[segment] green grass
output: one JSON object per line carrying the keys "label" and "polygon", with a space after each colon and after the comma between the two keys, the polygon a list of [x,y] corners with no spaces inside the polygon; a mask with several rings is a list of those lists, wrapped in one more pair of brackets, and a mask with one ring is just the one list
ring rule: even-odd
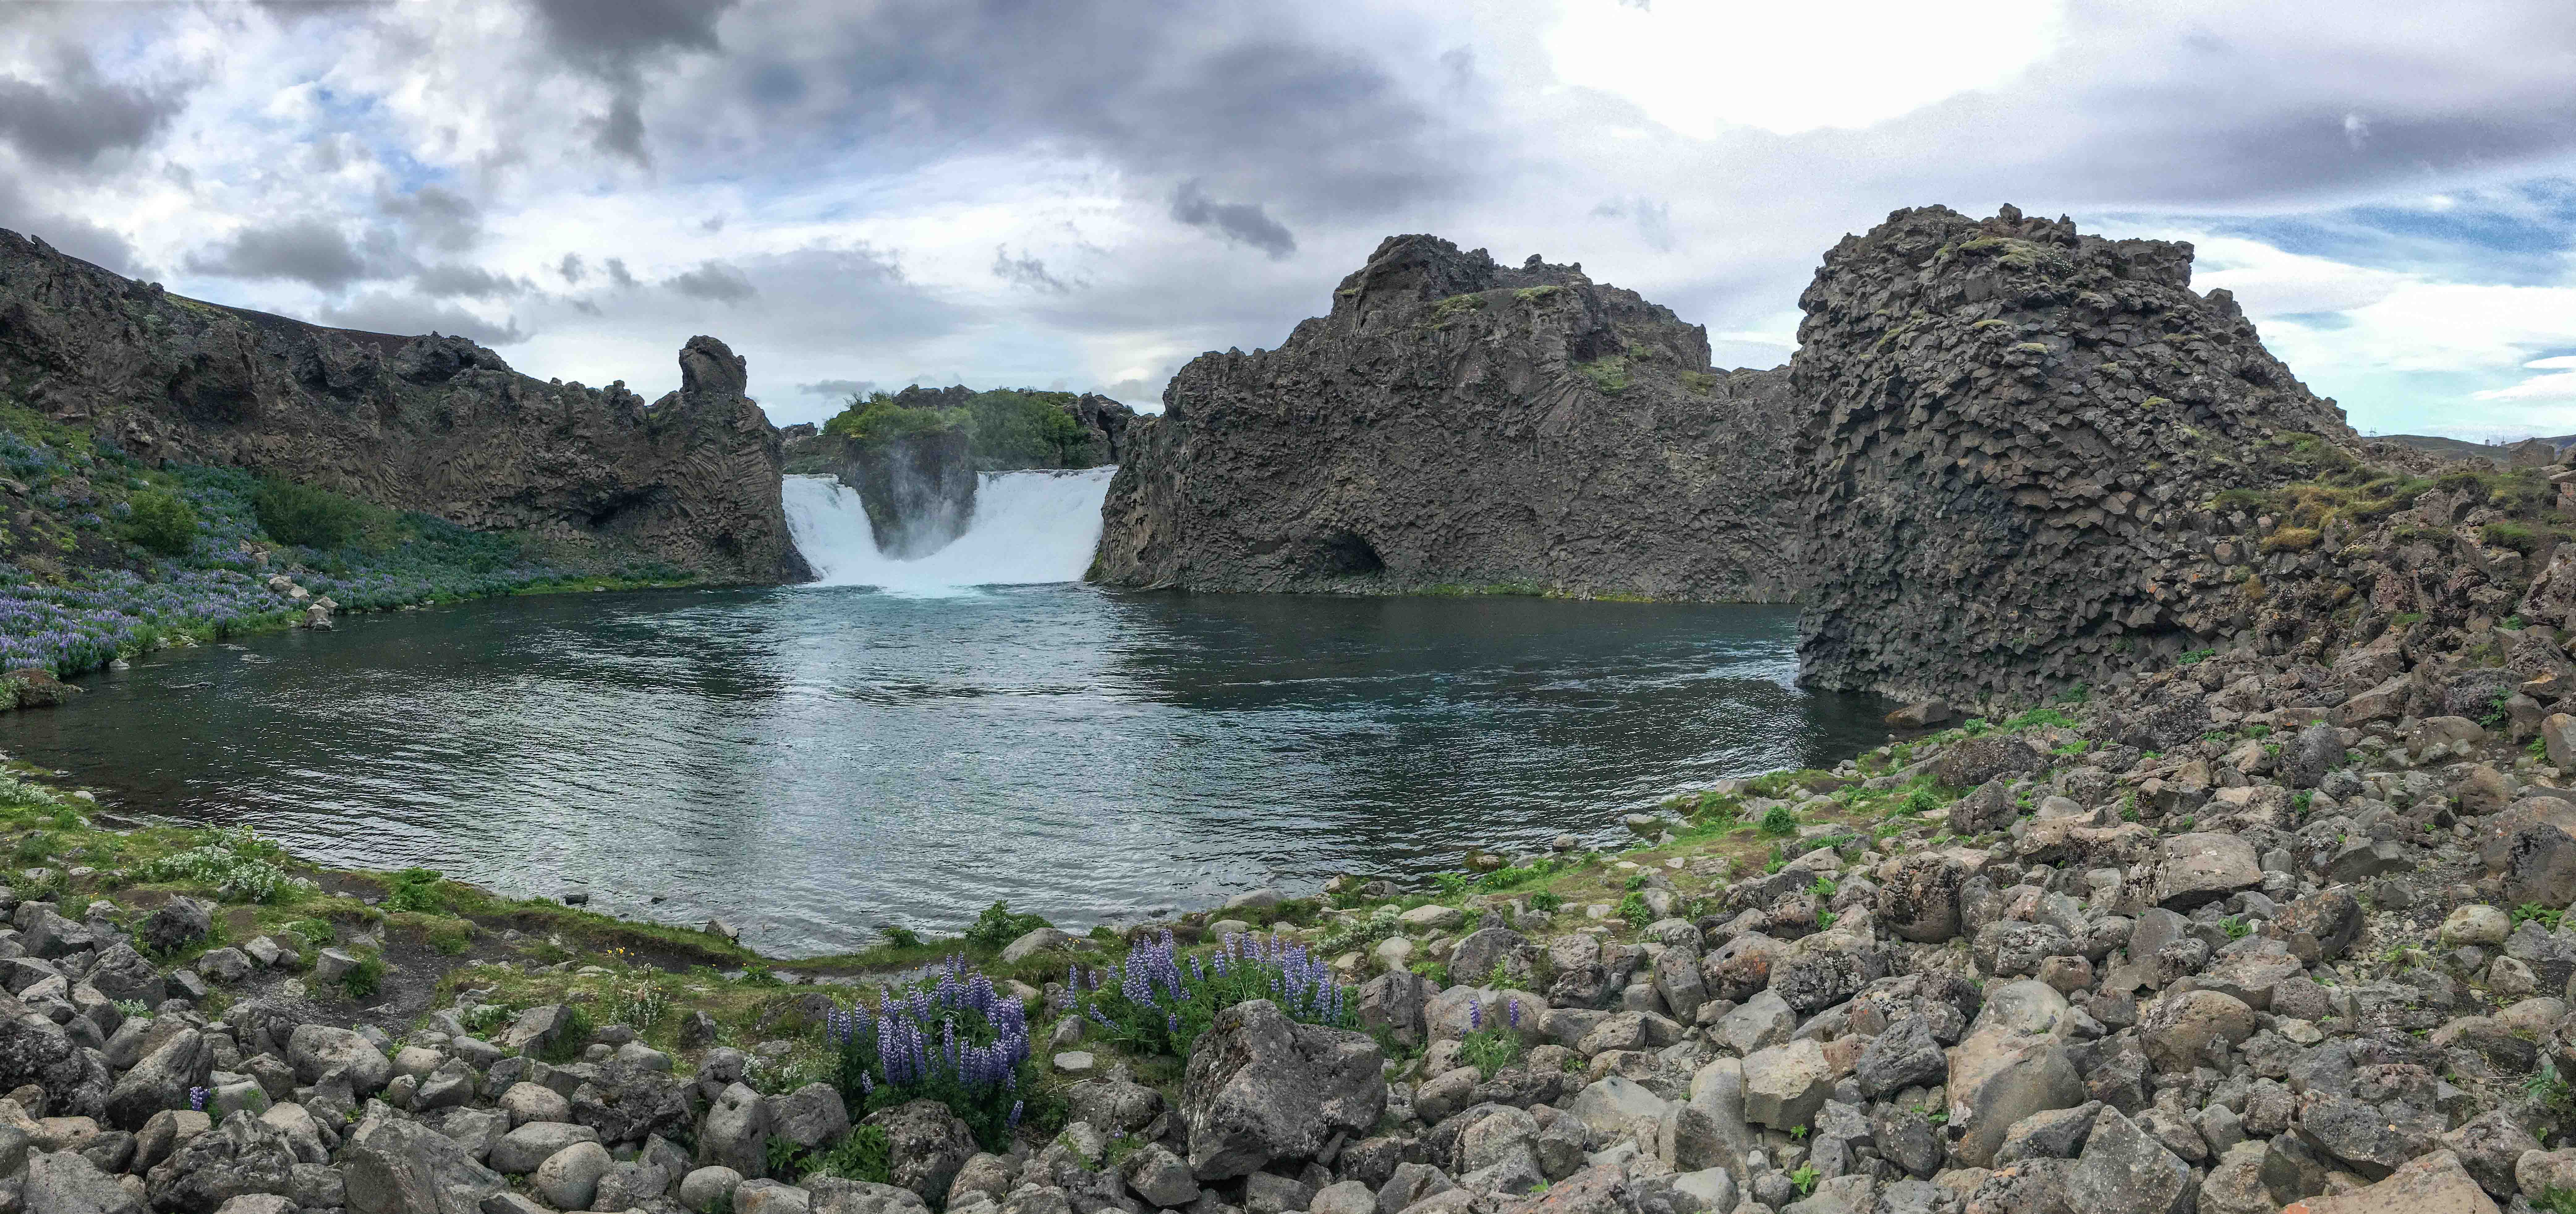
{"label": "green grass", "polygon": [[1462,1063],[1476,1067],[1483,1078],[1490,1079],[1499,1071],[1519,1060],[1523,1052],[1523,1044],[1517,1031],[1507,1025],[1494,1025],[1468,1034],[1461,1039],[1459,1057]]}
{"label": "green grass", "polygon": [[1631,387],[1631,374],[1627,357],[1623,355],[1611,355],[1590,362],[1574,364],[1574,369],[1602,392],[1615,394]]}
{"label": "green grass", "polygon": [[380,954],[367,951],[341,976],[340,984],[344,993],[352,1002],[362,1002],[374,996],[380,989],[386,973],[386,966]]}

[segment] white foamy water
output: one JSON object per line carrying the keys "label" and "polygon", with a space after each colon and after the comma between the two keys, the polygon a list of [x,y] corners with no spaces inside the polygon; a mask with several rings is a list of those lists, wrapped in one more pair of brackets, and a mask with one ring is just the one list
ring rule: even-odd
{"label": "white foamy water", "polygon": [[973,515],[964,533],[951,544],[918,559],[896,560],[879,552],[858,494],[827,475],[795,475],[784,478],[783,503],[792,538],[824,586],[864,585],[904,594],[952,594],[983,585],[1054,583],[1080,580],[1090,564],[1102,529],[1101,506],[1115,467],[1073,471],[1025,471],[982,474]]}

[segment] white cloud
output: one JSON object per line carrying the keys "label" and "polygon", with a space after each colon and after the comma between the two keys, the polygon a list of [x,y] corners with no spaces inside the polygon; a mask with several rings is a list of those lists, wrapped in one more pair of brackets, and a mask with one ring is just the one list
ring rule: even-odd
{"label": "white cloud", "polygon": [[1566,0],[1546,43],[1558,79],[1624,97],[1666,128],[1708,139],[1730,124],[1789,136],[1826,127],[1862,127],[1965,92],[2001,84],[2049,52],[2061,24],[2062,0],[2016,4],[2008,16],[1910,0],[1804,0],[1798,3],[1670,3],[1652,6],[1613,0]]}

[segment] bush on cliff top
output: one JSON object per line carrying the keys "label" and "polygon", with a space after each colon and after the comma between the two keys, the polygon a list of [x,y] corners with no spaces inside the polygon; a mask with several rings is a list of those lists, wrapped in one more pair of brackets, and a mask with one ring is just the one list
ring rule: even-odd
{"label": "bush on cliff top", "polygon": [[[824,432],[871,448],[922,435],[963,430],[967,434],[972,461],[981,468],[1084,467],[1095,462],[1088,431],[1070,412],[1075,394],[1027,389],[997,389],[968,395],[959,406],[906,405],[900,397],[882,392],[853,397],[845,410],[822,425]],[[946,394],[924,393],[910,399],[957,399],[954,390]]]}

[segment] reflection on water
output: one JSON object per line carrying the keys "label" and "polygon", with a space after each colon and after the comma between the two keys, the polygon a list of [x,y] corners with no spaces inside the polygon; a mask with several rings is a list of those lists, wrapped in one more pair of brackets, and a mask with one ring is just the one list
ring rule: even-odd
{"label": "reflection on water", "polygon": [[1784,608],[1573,603],[1525,599],[1349,599],[1297,596],[1119,596],[1061,584],[914,600],[853,588],[538,597],[350,619],[334,634],[286,634],[146,658],[61,710],[0,716],[0,748],[74,773],[143,810],[251,825],[324,862],[383,867],[418,863],[524,894],[586,887],[603,910],[677,922],[724,916],[773,952],[836,951],[863,945],[878,923],[953,931],[996,897],[1071,924],[1210,900],[1266,883],[1308,887],[1334,872],[1405,872],[1450,866],[1469,845],[1533,849],[1561,831],[1611,839],[1619,815],[1716,776],[1831,761],[1879,739],[1877,702],[1792,690],[1794,613]]}

